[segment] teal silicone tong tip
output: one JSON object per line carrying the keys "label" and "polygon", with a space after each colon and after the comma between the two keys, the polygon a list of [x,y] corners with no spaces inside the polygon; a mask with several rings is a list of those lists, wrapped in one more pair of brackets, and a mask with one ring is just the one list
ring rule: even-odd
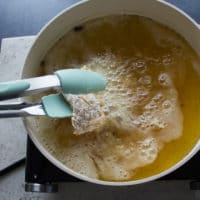
{"label": "teal silicone tong tip", "polygon": [[62,92],[64,93],[81,94],[94,93],[105,89],[106,85],[106,79],[101,75],[95,72],[91,71],[84,70],[78,69],[69,69],[65,70],[60,70],[55,72],[55,73],[58,77],[61,83]]}
{"label": "teal silicone tong tip", "polygon": [[62,94],[53,94],[46,96],[42,97],[42,102],[43,108],[47,116],[51,118],[60,118],[71,117],[72,115],[72,109],[70,105],[65,99]]}

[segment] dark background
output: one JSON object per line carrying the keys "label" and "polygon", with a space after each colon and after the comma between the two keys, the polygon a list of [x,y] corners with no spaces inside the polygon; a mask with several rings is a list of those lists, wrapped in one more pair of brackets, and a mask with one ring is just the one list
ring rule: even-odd
{"label": "dark background", "polygon": [[[62,10],[71,5],[79,1],[80,0],[22,0],[0,0],[0,41],[2,38],[19,36],[32,35],[36,34],[41,29],[43,25],[58,13]],[[193,17],[196,21],[200,23],[200,0],[166,0],[172,3],[184,10]]]}

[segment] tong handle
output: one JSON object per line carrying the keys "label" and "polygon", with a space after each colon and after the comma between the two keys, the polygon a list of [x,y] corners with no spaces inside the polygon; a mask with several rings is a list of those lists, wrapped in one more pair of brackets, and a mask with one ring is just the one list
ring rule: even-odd
{"label": "tong handle", "polygon": [[0,83],[0,100],[8,99],[14,97],[19,94],[23,92],[30,87],[30,83],[28,81],[22,80],[18,80],[14,81],[4,82]]}

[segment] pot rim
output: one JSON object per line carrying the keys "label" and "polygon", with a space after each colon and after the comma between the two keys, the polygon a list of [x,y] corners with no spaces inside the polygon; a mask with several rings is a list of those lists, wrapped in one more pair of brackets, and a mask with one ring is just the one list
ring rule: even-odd
{"label": "pot rim", "polygon": [[[126,186],[140,184],[158,179],[174,171],[183,165],[188,161],[199,151],[200,147],[200,138],[188,154],[183,157],[183,159],[178,162],[174,165],[167,169],[159,173],[149,177],[141,179],[129,181],[116,181],[118,182],[110,181],[104,181],[97,179],[87,177],[76,172],[72,170],[65,165],[48,152],[47,150],[39,141],[34,135],[35,135],[29,127],[24,118],[23,120],[24,124],[32,141],[33,141],[36,146],[45,157],[53,164],[64,172],[69,174],[79,179],[92,183],[109,186]],[[27,61],[29,55],[37,42],[37,40],[46,28],[50,26],[52,22],[61,16],[66,12],[67,12],[75,7],[88,2],[92,0],[82,0],[68,7],[60,12],[47,23],[43,27],[36,36],[36,38],[31,47],[26,58]],[[196,27],[200,30],[200,28],[199,24],[186,13],[180,9],[170,3],[163,0],[156,0],[157,2],[165,5],[176,11],[181,15],[182,15],[186,18]],[[23,76],[24,66],[21,73],[21,77]]]}

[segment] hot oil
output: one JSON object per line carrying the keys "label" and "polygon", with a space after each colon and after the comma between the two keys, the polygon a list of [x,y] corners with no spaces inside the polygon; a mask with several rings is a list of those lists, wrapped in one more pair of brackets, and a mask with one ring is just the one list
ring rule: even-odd
{"label": "hot oil", "polygon": [[[79,136],[73,135],[73,128],[69,119],[53,120],[38,118],[35,121],[38,131],[38,138],[49,151],[54,156],[67,166],[84,175],[104,180],[123,181],[139,179],[154,175],[172,166],[182,159],[191,149],[199,139],[200,95],[198,87],[200,83],[200,75],[196,69],[200,67],[200,62],[198,57],[185,41],[179,35],[165,27],[143,17],[122,15],[107,17],[84,23],[81,30],[74,29],[56,43],[44,58],[44,69],[46,74],[52,73],[61,68],[86,66],[86,68],[96,71],[106,76],[108,83],[106,91],[99,93],[98,98],[103,99],[106,103],[104,111],[110,120],[102,133],[89,133]],[[154,121],[148,116],[148,112],[153,113]],[[141,147],[146,148],[146,152],[139,151]],[[166,112],[170,113],[170,117],[164,116]]]}
{"label": "hot oil", "polygon": [[[154,175],[167,169],[175,164],[186,156],[199,139],[200,133],[200,126],[199,122],[200,118],[200,108],[199,104],[200,100],[200,95],[198,86],[200,83],[199,75],[196,70],[194,70],[193,66],[192,61],[184,64],[183,63],[178,67],[181,73],[180,74],[179,80],[175,79],[174,78],[174,82],[177,87],[182,112],[184,117],[183,130],[181,137],[175,140],[165,144],[164,148],[160,152],[156,160],[151,164],[142,168],[138,169],[134,177],[135,179],[139,179]],[[188,55],[191,54],[191,50],[189,50]],[[195,60],[199,58],[191,58]],[[180,82],[182,83],[180,87]]]}

